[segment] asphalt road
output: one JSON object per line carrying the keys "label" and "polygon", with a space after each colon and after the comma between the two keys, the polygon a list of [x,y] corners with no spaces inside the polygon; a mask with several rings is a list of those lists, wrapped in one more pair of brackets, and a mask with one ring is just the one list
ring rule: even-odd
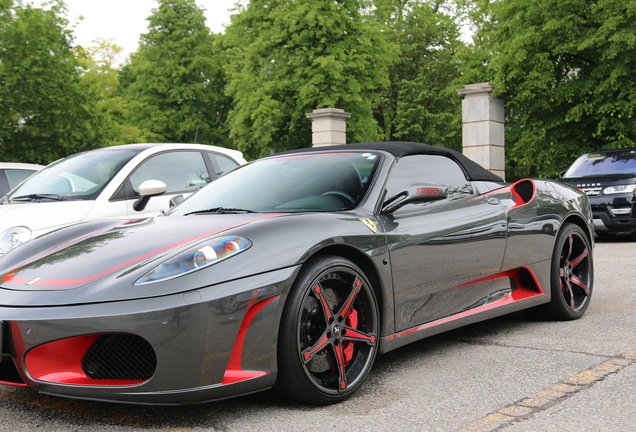
{"label": "asphalt road", "polygon": [[312,407],[279,400],[270,391],[219,402],[187,407],[154,407],[122,405],[48,397],[29,390],[0,386],[0,431],[7,431],[113,431],[322,431],[504,431],[508,432],[537,431],[632,431],[636,420],[636,290],[633,277],[636,260],[636,243],[619,238],[611,241],[597,241],[595,248],[595,286],[591,304],[584,318],[571,322],[536,321],[520,313],[463,328],[419,342],[379,357],[370,379],[357,395],[345,403],[326,407]]}

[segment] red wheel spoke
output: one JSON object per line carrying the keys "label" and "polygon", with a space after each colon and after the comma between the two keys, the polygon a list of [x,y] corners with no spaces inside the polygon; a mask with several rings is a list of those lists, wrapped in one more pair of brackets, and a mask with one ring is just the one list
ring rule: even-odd
{"label": "red wheel spoke", "polygon": [[329,334],[326,330],[316,344],[302,352],[303,361],[307,362],[311,360],[315,354],[325,348],[329,344],[330,340]]}
{"label": "red wheel spoke", "polygon": [[336,355],[337,366],[339,374],[339,390],[345,390],[347,386],[347,381],[345,371],[345,356],[342,345],[340,344],[333,347]]}
{"label": "red wheel spoke", "polygon": [[573,275],[572,275],[569,282],[571,282],[577,285],[583,289],[587,297],[590,295],[590,288],[582,281],[577,277]]}
{"label": "red wheel spoke", "polygon": [[567,248],[568,246],[567,256],[565,257],[565,261],[566,263],[570,261],[571,253],[572,255],[573,243],[573,236],[571,235],[569,235],[567,241]]}
{"label": "red wheel spoke", "polygon": [[565,284],[567,291],[570,297],[570,306],[573,310],[576,307],[574,295],[572,288],[569,282],[566,279]]}
{"label": "red wheel spoke", "polygon": [[580,256],[570,262],[571,269],[575,267],[589,255],[589,252],[587,248],[586,248]]}
{"label": "red wheel spoke", "polygon": [[320,302],[322,307],[326,322],[328,324],[333,321],[333,314],[329,305],[323,293],[322,287],[318,284],[314,286],[313,291],[316,296]]}
{"label": "red wheel spoke", "polygon": [[356,341],[360,341],[365,342],[370,345],[374,345],[376,342],[376,335],[363,333],[355,329],[349,327],[345,327],[345,333],[342,340]]}
{"label": "red wheel spoke", "polygon": [[337,315],[339,319],[344,320],[348,316],[351,311],[353,307],[353,303],[356,297],[359,292],[362,285],[362,279],[356,278],[353,283],[353,288],[345,302],[341,308]]}

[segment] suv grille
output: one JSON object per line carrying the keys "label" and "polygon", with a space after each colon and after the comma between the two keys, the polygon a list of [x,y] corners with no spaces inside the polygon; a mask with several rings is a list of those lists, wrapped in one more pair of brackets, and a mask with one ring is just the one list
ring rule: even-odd
{"label": "suv grille", "polygon": [[579,188],[589,196],[595,196],[600,195],[602,188],[603,187],[586,187],[582,188]]}

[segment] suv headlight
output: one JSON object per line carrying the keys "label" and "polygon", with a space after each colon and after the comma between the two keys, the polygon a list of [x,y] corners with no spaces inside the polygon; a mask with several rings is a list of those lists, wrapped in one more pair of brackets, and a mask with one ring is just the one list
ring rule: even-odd
{"label": "suv headlight", "polygon": [[227,236],[206,241],[188,249],[172,257],[137,280],[134,285],[140,285],[168,280],[180,276],[190,273],[209,266],[231,257],[247,249],[251,246],[251,241],[245,238],[234,236]]}
{"label": "suv headlight", "polygon": [[30,240],[32,235],[31,230],[26,227],[14,227],[1,234],[0,238],[0,253],[2,254],[6,253],[15,248],[21,244],[26,242]]}
{"label": "suv headlight", "polygon": [[631,184],[633,185],[620,185],[610,186],[603,189],[603,194],[629,193],[633,192],[636,188],[636,184]]}

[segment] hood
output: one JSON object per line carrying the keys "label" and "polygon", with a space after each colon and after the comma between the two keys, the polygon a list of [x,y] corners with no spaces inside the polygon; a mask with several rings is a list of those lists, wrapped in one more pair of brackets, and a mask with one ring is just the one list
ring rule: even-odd
{"label": "hood", "polygon": [[[109,276],[120,277],[156,261],[183,248],[247,223],[271,217],[276,215],[250,214],[222,215],[214,217],[165,217],[138,219],[122,223],[114,221],[111,225],[92,223],[85,224],[101,229],[79,236],[61,237],[68,232],[74,234],[77,230],[72,228],[61,230],[32,241],[7,254],[0,262],[0,287],[16,291],[64,291],[76,289],[96,282]],[[56,239],[55,246],[49,247],[53,235]],[[13,259],[16,252],[20,252],[20,261]],[[48,247],[43,250],[38,247],[44,245]]]}
{"label": "hood", "polygon": [[9,229],[17,226],[21,226],[29,228],[33,232],[33,238],[61,227],[80,222],[87,216],[94,204],[94,201],[62,201],[60,202],[14,203],[0,205],[0,234]]}

